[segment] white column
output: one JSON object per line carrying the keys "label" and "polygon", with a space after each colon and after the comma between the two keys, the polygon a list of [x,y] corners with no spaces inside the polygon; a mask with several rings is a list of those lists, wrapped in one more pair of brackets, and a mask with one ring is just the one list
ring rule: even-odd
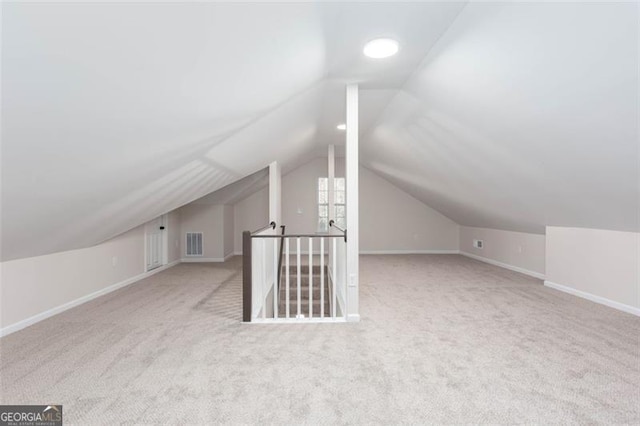
{"label": "white column", "polygon": [[347,253],[346,273],[347,281],[347,321],[359,321],[359,198],[359,169],[358,90],[358,85],[348,85],[346,89],[346,150],[345,167],[346,189],[346,227],[348,232],[346,249]]}
{"label": "white column", "polygon": [[335,167],[335,145],[329,145],[328,150],[328,210],[329,208],[328,219],[331,220],[335,220],[335,210],[334,189]]}
{"label": "white column", "polygon": [[274,161],[269,166],[269,222],[275,221],[278,226],[282,225],[281,220],[281,169],[279,164]]}
{"label": "white column", "polygon": [[[274,161],[269,166],[269,222],[275,222],[277,226],[275,230],[269,230],[269,233],[275,234],[279,234],[278,227],[282,225],[281,218],[281,169],[278,163]],[[274,315],[276,315],[277,307],[277,300],[279,296],[277,292],[278,285],[277,280],[278,275],[277,264],[275,260],[273,267],[270,271],[269,282],[270,287],[267,291],[273,291]],[[274,244],[272,247],[274,259],[278,252],[278,245]],[[263,255],[266,256],[269,254],[266,249]]]}

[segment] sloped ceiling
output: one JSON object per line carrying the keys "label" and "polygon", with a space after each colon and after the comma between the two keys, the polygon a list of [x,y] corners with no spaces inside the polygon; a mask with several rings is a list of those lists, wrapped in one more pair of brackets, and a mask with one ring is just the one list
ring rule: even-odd
{"label": "sloped ceiling", "polygon": [[362,157],[366,165],[460,224],[528,232],[543,233],[545,225],[598,228],[631,231],[639,231],[639,205],[638,78],[638,3],[469,3],[393,100],[362,143]]}
{"label": "sloped ceiling", "polygon": [[[344,120],[344,84],[361,84],[361,162],[461,224],[540,232],[546,224],[624,229],[638,228],[638,11],[635,3],[604,4],[460,3],[26,3],[2,3],[2,260],[7,260],[90,246],[257,172],[277,159],[287,170],[324,152],[329,143],[342,144],[344,136],[334,126]],[[361,56],[363,43],[381,35],[398,39],[402,50],[392,60],[376,61]]]}
{"label": "sloped ceiling", "polygon": [[232,205],[244,199],[262,189],[268,187],[269,183],[269,168],[267,167],[228,185],[194,201],[190,204],[207,205]]}

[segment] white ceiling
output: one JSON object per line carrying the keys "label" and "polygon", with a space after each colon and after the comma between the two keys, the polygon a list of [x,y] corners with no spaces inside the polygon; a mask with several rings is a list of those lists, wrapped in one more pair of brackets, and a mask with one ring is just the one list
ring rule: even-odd
{"label": "white ceiling", "polygon": [[[638,4],[442,3],[11,3],[2,4],[2,260],[91,246],[258,171],[275,159],[289,169],[323,152],[329,143],[341,144],[345,135],[334,128],[344,120],[344,83],[361,84],[361,162],[461,224],[540,232],[546,224],[629,230],[638,228]],[[392,36],[402,44],[398,56],[381,62],[361,56],[362,44],[377,36]]]}
{"label": "white ceiling", "polygon": [[268,187],[269,183],[269,168],[267,167],[232,183],[222,188],[208,194],[192,202],[191,204],[206,205],[232,205],[244,199],[250,195],[264,188]]}
{"label": "white ceiling", "polygon": [[638,123],[639,115],[638,20],[638,3],[501,3],[470,3],[464,10],[387,108],[362,145],[362,156],[366,165],[404,188],[418,198],[461,224],[542,233],[547,225],[626,230],[639,230],[639,162]]}

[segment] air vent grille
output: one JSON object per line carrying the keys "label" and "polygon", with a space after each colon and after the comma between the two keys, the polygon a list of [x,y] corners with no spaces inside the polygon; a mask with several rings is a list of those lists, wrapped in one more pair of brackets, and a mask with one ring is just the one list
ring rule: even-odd
{"label": "air vent grille", "polygon": [[203,238],[203,234],[200,232],[190,232],[186,234],[186,256],[203,256],[203,243],[202,245]]}

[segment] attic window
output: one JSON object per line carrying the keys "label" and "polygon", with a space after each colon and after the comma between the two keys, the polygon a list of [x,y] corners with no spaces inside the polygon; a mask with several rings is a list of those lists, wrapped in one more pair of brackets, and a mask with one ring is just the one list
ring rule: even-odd
{"label": "attic window", "polygon": [[318,232],[328,232],[328,226],[329,220],[333,219],[338,226],[345,228],[345,202],[346,198],[345,187],[345,177],[338,177],[334,178],[334,210],[333,214],[329,215],[329,179],[326,177],[320,177],[318,180]]}

